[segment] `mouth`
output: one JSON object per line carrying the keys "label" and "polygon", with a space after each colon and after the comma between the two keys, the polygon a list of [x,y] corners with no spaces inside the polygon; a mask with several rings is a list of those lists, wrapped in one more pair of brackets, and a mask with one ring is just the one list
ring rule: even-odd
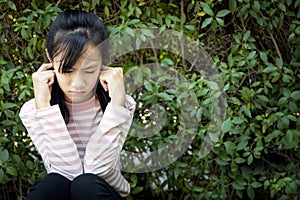
{"label": "mouth", "polygon": [[70,94],[75,95],[81,95],[85,93],[82,91],[69,91]]}

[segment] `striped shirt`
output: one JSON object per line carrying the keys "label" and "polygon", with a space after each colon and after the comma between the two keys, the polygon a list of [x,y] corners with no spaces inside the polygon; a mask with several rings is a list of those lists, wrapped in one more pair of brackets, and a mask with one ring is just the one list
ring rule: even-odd
{"label": "striped shirt", "polygon": [[68,124],[66,125],[62,116],[58,105],[54,105],[37,111],[35,107],[35,100],[33,99],[25,103],[22,107],[20,113],[20,117],[38,151],[41,155],[46,169],[48,173],[54,172],[62,175],[71,180],[83,173],[92,173],[102,177],[108,183],[122,196],[127,196],[130,192],[130,186],[121,173],[119,166],[119,159],[121,150],[131,125],[135,108],[135,101],[127,94],[126,99],[125,107],[108,103],[105,112],[103,113],[98,100],[94,97],[87,101],[82,103],[66,103],[70,114],[70,119]]}

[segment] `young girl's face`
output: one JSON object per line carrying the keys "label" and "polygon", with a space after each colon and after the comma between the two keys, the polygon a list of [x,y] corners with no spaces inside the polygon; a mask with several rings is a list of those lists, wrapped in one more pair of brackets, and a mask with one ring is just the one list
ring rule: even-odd
{"label": "young girl's face", "polygon": [[56,76],[59,86],[63,90],[65,100],[68,102],[78,103],[83,102],[89,99],[95,95],[95,88],[99,81],[99,76],[102,64],[101,54],[98,48],[95,48],[91,45],[87,45],[84,52],[73,67],[66,73],[60,73],[58,69],[60,65],[61,55],[55,56],[53,64]]}

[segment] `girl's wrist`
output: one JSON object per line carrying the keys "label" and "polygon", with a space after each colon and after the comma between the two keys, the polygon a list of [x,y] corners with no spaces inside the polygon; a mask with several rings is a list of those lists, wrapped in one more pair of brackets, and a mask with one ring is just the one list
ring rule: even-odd
{"label": "girl's wrist", "polygon": [[121,106],[124,107],[125,105],[125,97],[121,96],[123,97],[117,97],[111,98],[111,102],[112,104],[116,104]]}
{"label": "girl's wrist", "polygon": [[40,102],[36,100],[35,102],[36,106],[37,111],[38,110],[48,107],[50,107],[50,102]]}

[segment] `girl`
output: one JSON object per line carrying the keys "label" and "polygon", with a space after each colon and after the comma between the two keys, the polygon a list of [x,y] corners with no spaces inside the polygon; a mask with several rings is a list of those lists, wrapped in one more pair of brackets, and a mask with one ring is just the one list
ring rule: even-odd
{"label": "girl", "polygon": [[132,122],[135,103],[133,99],[125,94],[122,69],[106,67],[102,64],[107,57],[108,48],[101,44],[108,39],[108,31],[97,15],[79,10],[69,10],[59,14],[53,23],[47,37],[46,46],[46,52],[50,63],[42,65],[32,76],[35,98],[25,103],[21,108],[20,117],[38,151],[41,155],[48,174],[34,185],[30,190],[27,200],[45,200],[49,199],[62,200],[81,200],[120,199],[128,195],[130,191],[130,185],[124,178],[118,168],[119,162],[119,155]]}

